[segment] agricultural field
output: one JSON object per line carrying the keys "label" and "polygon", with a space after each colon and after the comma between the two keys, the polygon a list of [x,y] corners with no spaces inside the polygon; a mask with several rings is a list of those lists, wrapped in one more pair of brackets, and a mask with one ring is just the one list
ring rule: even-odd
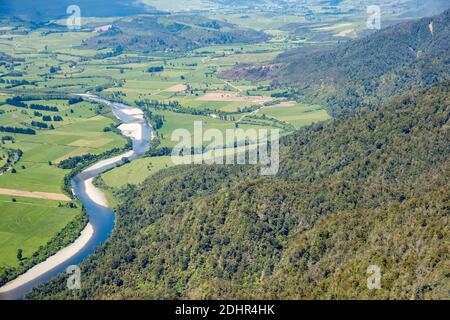
{"label": "agricultural field", "polygon": [[154,157],[137,159],[131,163],[127,164],[105,173],[101,176],[104,182],[107,186],[114,188],[120,188],[128,184],[137,184],[141,183],[148,177],[152,175],[160,170],[173,166],[173,163],[170,156],[163,157]]}
{"label": "agricultural field", "polygon": [[0,195],[0,245],[2,249],[2,253],[0,256],[0,270],[6,268],[17,267],[20,262],[17,256],[19,248],[23,251],[23,259],[31,257],[40,247],[44,245],[80,213],[80,209],[76,208],[69,208],[65,206],[68,203],[63,202],[39,199],[3,196]]}
{"label": "agricultural field", "polygon": [[[35,131],[35,135],[4,132],[0,132],[0,137],[11,137],[12,140],[4,141],[3,147],[22,151],[21,159],[14,166],[15,172],[9,171],[0,176],[0,188],[5,188],[29,191],[36,191],[62,193],[62,182],[68,171],[58,168],[59,162],[68,158],[85,154],[100,154],[111,149],[124,146],[127,140],[111,131],[105,133],[103,129],[117,123],[110,112],[88,102],[83,102],[68,106],[67,100],[33,100],[25,105],[38,104],[58,108],[58,112],[37,110],[5,104],[0,107],[6,112],[0,116],[0,126],[20,128],[29,128]],[[49,127],[43,128],[34,126],[33,121]],[[55,117],[60,117],[58,121],[54,121]]]}
{"label": "agricultural field", "polygon": [[257,113],[283,121],[291,123],[297,129],[311,124],[317,122],[324,121],[330,119],[330,117],[326,111],[320,106],[316,105],[310,105],[291,103],[287,102],[287,103],[276,106],[268,107],[261,110]]}

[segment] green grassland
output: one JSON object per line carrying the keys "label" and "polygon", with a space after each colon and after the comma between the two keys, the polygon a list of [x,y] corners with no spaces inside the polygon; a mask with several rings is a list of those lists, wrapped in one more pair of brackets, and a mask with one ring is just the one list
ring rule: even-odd
{"label": "green grassland", "polygon": [[23,258],[28,258],[42,246],[44,245],[80,213],[80,209],[71,209],[64,207],[59,207],[60,202],[55,201],[15,197],[16,202],[13,202],[11,197],[0,196],[0,245],[1,249],[0,260],[0,270],[4,268],[17,267],[20,262],[17,257],[18,249],[23,249]]}
{"label": "green grassland", "polygon": [[309,125],[315,122],[325,121],[331,118],[326,111],[320,106],[313,105],[298,104],[292,107],[280,107],[268,109],[263,109],[258,113],[284,121],[288,122],[295,126],[297,129],[301,127]]}
{"label": "green grassland", "polygon": [[146,178],[163,169],[173,166],[173,163],[170,156],[166,157],[155,157],[138,159],[130,163],[109,171],[103,174],[102,178],[106,185],[113,188],[118,188],[122,187],[128,183],[131,184],[138,184],[143,182]]}

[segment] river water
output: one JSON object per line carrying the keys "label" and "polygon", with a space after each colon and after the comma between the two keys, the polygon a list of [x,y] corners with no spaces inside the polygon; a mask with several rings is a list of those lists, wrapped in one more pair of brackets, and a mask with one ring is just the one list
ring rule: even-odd
{"label": "river water", "polygon": [[[144,154],[148,151],[150,142],[153,135],[153,129],[144,119],[141,115],[136,114],[136,109],[123,104],[111,102],[93,95],[79,95],[87,100],[96,101],[109,106],[117,118],[124,124],[138,125],[141,131],[139,137],[131,138],[133,143],[132,151],[126,153],[120,156],[116,156],[99,162],[86,169],[72,180],[73,193],[85,207],[89,217],[89,222],[92,227],[93,231],[92,235],[82,248],[59,264],[50,268],[44,272],[39,272],[39,275],[28,281],[29,277],[20,277],[0,288],[0,300],[5,299],[12,300],[23,299],[25,295],[35,287],[50,280],[59,274],[65,271],[68,266],[79,264],[91,254],[102,244],[108,239],[114,227],[115,215],[113,211],[101,204],[96,200],[94,195],[86,188],[86,184],[100,174],[114,167],[123,162],[122,158],[125,157],[131,161]],[[97,192],[104,196],[98,189]],[[15,280],[15,285],[10,286]],[[6,287],[11,287],[11,291]]]}

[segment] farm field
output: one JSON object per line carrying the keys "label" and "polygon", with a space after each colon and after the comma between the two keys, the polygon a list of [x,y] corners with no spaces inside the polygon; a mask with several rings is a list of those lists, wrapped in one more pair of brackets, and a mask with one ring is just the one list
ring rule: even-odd
{"label": "farm field", "polygon": [[282,121],[288,122],[295,126],[297,129],[311,124],[315,122],[325,121],[331,118],[326,111],[320,106],[314,105],[296,104],[292,106],[275,106],[266,108],[259,111],[258,113],[261,114],[278,119]]}
{"label": "farm field", "polygon": [[23,258],[30,258],[34,252],[44,245],[80,213],[80,209],[72,209],[65,207],[58,207],[61,202],[48,200],[14,197],[17,202],[12,202],[12,197],[6,196],[0,196],[0,245],[2,249],[2,253],[0,256],[0,270],[6,268],[14,267],[18,266],[19,262],[17,255],[19,249],[23,249]]}
{"label": "farm field", "polygon": [[[12,149],[21,150],[23,153],[19,161],[14,165],[15,173],[9,171],[0,176],[0,187],[29,191],[56,192],[62,192],[62,184],[63,178],[69,171],[57,168],[59,162],[68,158],[89,153],[94,154],[99,154],[117,147],[121,147],[126,143],[125,139],[113,132],[104,132],[104,128],[117,124],[108,110],[106,114],[97,114],[97,106],[86,102],[79,103],[72,106],[64,105],[64,101],[47,101],[35,100],[33,104],[42,104],[59,108],[58,112],[37,111],[40,115],[32,114],[34,110],[5,105],[1,108],[7,112],[0,117],[0,125],[12,127],[34,128],[36,135],[31,135],[1,132],[0,137],[10,136],[14,141],[4,141],[4,147]],[[31,125],[32,120],[54,126],[53,130],[36,128]],[[61,121],[41,121],[44,116],[52,117],[57,116],[63,117]]]}
{"label": "farm field", "polygon": [[119,188],[124,186],[127,184],[137,184],[141,183],[148,177],[163,169],[173,166],[173,163],[170,156],[163,157],[155,157],[138,159],[130,163],[109,171],[103,174],[102,173],[102,178],[106,185],[113,188]]}

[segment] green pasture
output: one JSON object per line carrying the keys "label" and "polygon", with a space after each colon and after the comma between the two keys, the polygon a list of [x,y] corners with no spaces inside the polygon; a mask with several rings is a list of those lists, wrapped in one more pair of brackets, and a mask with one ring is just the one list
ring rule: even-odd
{"label": "green pasture", "polygon": [[326,111],[322,107],[317,105],[312,105],[298,104],[292,107],[279,107],[261,110],[258,114],[259,116],[263,114],[269,117],[272,117],[277,119],[283,121],[290,123],[297,128],[309,125],[316,122],[324,121],[330,119],[330,117]]}
{"label": "green pasture", "polygon": [[12,197],[6,196],[0,196],[0,245],[1,249],[0,260],[0,268],[15,267],[19,265],[19,261],[17,257],[18,249],[23,249],[23,258],[28,258],[42,246],[44,245],[80,213],[80,209],[71,209],[58,207],[60,202],[56,201],[15,197],[16,202],[12,202]]}
{"label": "green pasture", "polygon": [[141,183],[148,177],[159,171],[168,167],[173,166],[173,163],[170,156],[163,157],[159,157],[145,158],[138,159],[128,164],[124,165],[112,170],[105,173],[102,176],[103,181],[109,186],[115,188],[119,188],[127,184],[137,184]]}

